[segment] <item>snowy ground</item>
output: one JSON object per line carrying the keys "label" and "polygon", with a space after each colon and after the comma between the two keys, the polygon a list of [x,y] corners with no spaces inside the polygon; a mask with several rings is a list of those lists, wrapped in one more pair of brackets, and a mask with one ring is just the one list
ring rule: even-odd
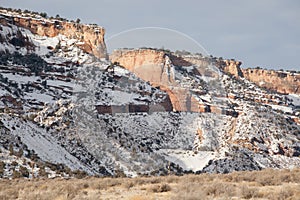
{"label": "snowy ground", "polygon": [[196,172],[201,170],[207,165],[209,161],[214,159],[215,157],[216,159],[216,153],[212,151],[200,151],[196,153],[194,151],[175,149],[162,149],[157,152],[164,156],[167,160],[176,164],[177,164],[184,169],[183,170]]}

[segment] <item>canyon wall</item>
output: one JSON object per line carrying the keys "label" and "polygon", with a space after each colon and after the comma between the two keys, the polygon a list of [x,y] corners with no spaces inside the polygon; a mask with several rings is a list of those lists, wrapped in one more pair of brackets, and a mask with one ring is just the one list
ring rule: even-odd
{"label": "canyon wall", "polygon": [[300,73],[292,73],[288,72],[271,70],[251,68],[243,69],[240,67],[242,63],[238,61],[230,60],[225,60],[221,61],[217,61],[216,64],[218,68],[225,72],[235,76],[237,78],[243,77],[261,87],[281,93],[286,94],[300,94]]}
{"label": "canyon wall", "polygon": [[22,27],[29,30],[34,34],[41,36],[54,37],[60,34],[65,36],[71,39],[76,39],[82,42],[82,45],[79,46],[83,51],[94,55],[99,58],[107,58],[106,47],[104,37],[105,32],[104,28],[96,25],[86,25],[73,22],[63,21],[52,19],[54,20],[50,20],[43,18],[34,18],[18,16],[14,15],[14,16],[7,15],[6,13],[0,13],[1,18],[0,19],[0,24],[5,25],[9,24],[13,24],[19,27]]}
{"label": "canyon wall", "polygon": [[123,50],[115,50],[110,56],[111,62],[122,66],[132,72],[145,81],[149,81],[152,86],[159,87],[163,91],[167,92],[172,104],[173,110],[186,112],[211,112],[234,116],[238,115],[232,111],[225,108],[221,108],[215,105],[209,105],[199,101],[194,97],[189,89],[180,85],[180,80],[175,80],[176,67],[196,65],[197,66],[193,71],[193,75],[204,75],[212,77],[218,76],[217,72],[210,72],[210,75],[206,69],[210,65],[209,60],[192,58],[193,57],[183,57],[159,50],[151,49],[137,49],[127,50],[121,49]]}
{"label": "canyon wall", "polygon": [[229,73],[237,77],[243,77],[243,73],[240,67],[242,63],[240,61],[230,60],[224,60],[225,64],[221,65],[220,65],[222,70],[224,70],[224,71]]}
{"label": "canyon wall", "polygon": [[218,61],[216,64],[223,72],[229,73],[233,75],[237,78],[243,77],[261,87],[281,93],[285,94],[289,94],[291,93],[296,94],[300,94],[300,73],[292,73],[288,72],[271,70],[251,68],[245,69],[240,68],[242,62],[231,60],[226,60],[222,61]]}
{"label": "canyon wall", "polygon": [[291,93],[296,94],[300,94],[300,73],[294,73],[278,71],[273,70],[257,69],[242,69],[244,77],[262,87],[282,93],[287,94]]}
{"label": "canyon wall", "polygon": [[169,57],[164,51],[160,51],[151,49],[137,49],[135,50],[116,50],[110,55],[110,59],[112,63],[117,63],[130,71],[134,73],[140,78],[146,81],[149,81],[153,87],[160,87],[160,89],[168,93],[169,97],[170,97],[173,109],[179,111],[186,111],[187,109],[185,103],[183,103],[186,98],[187,93],[185,89],[178,87],[178,84],[175,80],[174,74],[174,70]]}
{"label": "canyon wall", "polygon": [[130,71],[136,74],[136,75],[144,80],[151,82],[153,86],[158,86],[162,84],[168,84],[168,80],[173,81],[163,72],[165,72],[164,68],[168,66],[166,55],[163,51],[160,51],[148,49],[138,49],[136,50],[115,50],[110,56],[110,60],[114,63],[116,62]]}

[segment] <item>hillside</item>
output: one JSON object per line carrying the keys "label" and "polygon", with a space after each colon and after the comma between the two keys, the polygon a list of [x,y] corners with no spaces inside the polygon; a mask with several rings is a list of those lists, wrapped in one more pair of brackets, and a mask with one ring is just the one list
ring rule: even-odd
{"label": "hillside", "polygon": [[[299,110],[300,102],[298,90],[285,90],[283,95],[277,88],[264,87],[249,77],[245,71],[240,68],[241,62],[190,54],[186,55],[154,49],[129,49],[117,50],[111,55],[107,56],[104,38],[105,29],[97,25],[85,25],[60,19],[42,17],[40,14],[0,9],[0,125],[1,129],[0,142],[0,178],[19,177],[81,177],[86,175],[135,177],[141,175],[157,175],[195,173],[225,173],[244,170],[260,170],[266,168],[291,168],[300,167],[300,114]],[[300,82],[296,72],[294,78],[296,83]],[[270,82],[266,77],[265,82]]]}

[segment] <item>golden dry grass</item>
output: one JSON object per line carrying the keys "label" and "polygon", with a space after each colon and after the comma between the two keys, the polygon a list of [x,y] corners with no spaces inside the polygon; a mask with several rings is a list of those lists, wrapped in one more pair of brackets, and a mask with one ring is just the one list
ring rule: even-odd
{"label": "golden dry grass", "polygon": [[43,200],[54,199],[59,200],[78,199],[118,199],[139,200],[170,199],[174,200],[219,199],[288,199],[292,200],[300,199],[300,169],[288,170],[276,170],[268,169],[266,170],[251,172],[236,172],[229,174],[209,174],[176,176],[154,177],[122,178],[99,178],[91,177],[83,179],[41,179],[29,180],[23,179],[5,180],[0,180],[0,199],[39,199]]}

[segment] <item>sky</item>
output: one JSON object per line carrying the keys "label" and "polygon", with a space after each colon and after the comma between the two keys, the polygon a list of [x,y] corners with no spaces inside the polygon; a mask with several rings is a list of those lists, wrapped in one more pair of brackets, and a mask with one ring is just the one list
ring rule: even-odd
{"label": "sky", "polygon": [[[80,18],[83,23],[96,23],[106,29],[106,37],[108,45],[114,41],[130,41],[137,40],[138,31],[125,31],[143,27],[161,27],[155,35],[148,31],[144,31],[144,41],[157,39],[160,44],[162,39],[169,40],[169,44],[176,43],[179,50],[185,49],[182,45],[192,41],[200,45],[200,51],[204,51],[213,56],[239,60],[243,62],[242,68],[255,67],[259,66],[263,68],[274,69],[281,69],[300,70],[300,0],[251,0],[246,1],[236,0],[213,0],[209,1],[199,0],[83,0],[79,1],[69,0],[45,0],[41,1],[33,0],[0,0],[0,6],[32,10],[40,12],[45,12],[50,16],[54,16],[58,14],[62,17],[70,19],[75,19]],[[181,40],[170,38],[176,38],[178,34],[183,36]],[[163,32],[171,29],[170,34]],[[169,35],[169,39],[164,35]],[[130,35],[129,39],[126,35]],[[122,32],[126,34],[119,34]]]}

